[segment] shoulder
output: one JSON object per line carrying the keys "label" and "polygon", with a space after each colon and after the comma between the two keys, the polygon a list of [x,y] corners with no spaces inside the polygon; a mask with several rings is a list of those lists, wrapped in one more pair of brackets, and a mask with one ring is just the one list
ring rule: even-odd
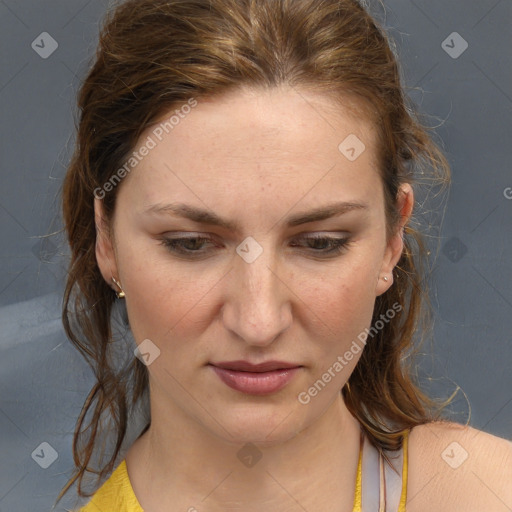
{"label": "shoulder", "polygon": [[495,511],[510,511],[512,507],[512,441],[502,438],[474,428],[447,421],[437,421],[414,427],[409,436],[408,463],[408,511],[422,510],[427,502],[436,510]]}

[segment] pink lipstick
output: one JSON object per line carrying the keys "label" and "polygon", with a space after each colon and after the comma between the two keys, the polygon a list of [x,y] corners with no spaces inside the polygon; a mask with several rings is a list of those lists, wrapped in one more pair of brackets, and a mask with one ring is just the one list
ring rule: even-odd
{"label": "pink lipstick", "polygon": [[277,361],[269,361],[258,364],[253,364],[242,360],[225,362],[213,363],[209,364],[222,381],[231,388],[244,393],[256,395],[263,395],[277,392],[290,382],[293,377],[299,370],[301,366],[296,364]]}

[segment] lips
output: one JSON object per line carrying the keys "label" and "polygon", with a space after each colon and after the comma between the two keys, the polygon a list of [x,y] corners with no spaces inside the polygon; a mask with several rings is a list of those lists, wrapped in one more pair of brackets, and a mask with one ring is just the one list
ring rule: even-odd
{"label": "lips", "polygon": [[222,382],[231,388],[245,394],[256,395],[264,395],[277,392],[283,388],[292,380],[296,373],[300,371],[301,365],[279,361],[269,361],[258,364],[253,364],[246,361],[231,361],[229,362],[221,362],[209,365]]}
{"label": "lips", "polygon": [[280,361],[269,361],[257,364],[253,364],[247,361],[241,360],[234,361],[229,361],[225,362],[211,363],[214,366],[229,370],[251,372],[258,373],[299,367],[302,365]]}

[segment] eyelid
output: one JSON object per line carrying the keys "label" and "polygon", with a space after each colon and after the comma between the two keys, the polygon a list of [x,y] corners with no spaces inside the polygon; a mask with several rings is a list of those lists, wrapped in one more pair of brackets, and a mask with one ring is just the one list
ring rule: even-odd
{"label": "eyelid", "polygon": [[[347,231],[302,231],[292,235],[289,239],[302,238],[346,238],[353,235]],[[166,234],[160,235],[166,239],[172,239],[190,238],[194,239],[196,238],[212,240],[213,241],[217,239],[217,236],[210,233],[191,231],[174,231],[168,235]]]}
{"label": "eyelid", "polygon": [[335,238],[345,236],[350,236],[350,233],[347,231],[323,231],[302,231],[292,236],[295,237],[328,237]]}

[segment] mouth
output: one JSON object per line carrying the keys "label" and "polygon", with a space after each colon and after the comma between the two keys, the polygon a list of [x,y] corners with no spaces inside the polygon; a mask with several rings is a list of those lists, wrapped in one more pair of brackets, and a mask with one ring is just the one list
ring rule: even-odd
{"label": "mouth", "polygon": [[264,395],[277,392],[286,386],[300,370],[301,365],[276,361],[270,361],[258,364],[253,364],[246,361],[232,361],[230,362],[210,363],[209,365],[222,382],[231,388],[243,393],[254,395]]}

